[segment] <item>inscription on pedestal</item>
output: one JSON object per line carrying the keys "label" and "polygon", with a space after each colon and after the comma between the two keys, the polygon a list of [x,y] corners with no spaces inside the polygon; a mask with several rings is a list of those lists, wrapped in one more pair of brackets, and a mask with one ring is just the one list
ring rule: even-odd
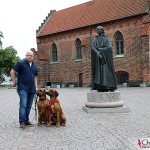
{"label": "inscription on pedestal", "polygon": [[111,102],[120,101],[121,99],[120,92],[91,92],[87,93],[87,101],[90,102],[102,103],[103,102]]}
{"label": "inscription on pedestal", "polygon": [[88,93],[87,94],[87,102],[85,104],[86,107],[99,108],[109,108],[122,107],[124,103],[123,102],[121,99],[121,95],[119,91],[111,92],[98,92],[92,91]]}

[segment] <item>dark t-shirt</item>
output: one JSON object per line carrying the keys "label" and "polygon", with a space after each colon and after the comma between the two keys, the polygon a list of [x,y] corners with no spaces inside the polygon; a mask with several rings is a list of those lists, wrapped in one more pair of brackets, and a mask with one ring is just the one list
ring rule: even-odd
{"label": "dark t-shirt", "polygon": [[35,76],[39,75],[38,74],[38,70],[35,64],[33,62],[30,68],[30,64],[26,61],[28,60],[24,59],[20,61],[19,61],[13,69],[18,73],[17,82],[17,89],[20,90],[24,90],[29,93],[34,93],[36,92],[35,87]]}

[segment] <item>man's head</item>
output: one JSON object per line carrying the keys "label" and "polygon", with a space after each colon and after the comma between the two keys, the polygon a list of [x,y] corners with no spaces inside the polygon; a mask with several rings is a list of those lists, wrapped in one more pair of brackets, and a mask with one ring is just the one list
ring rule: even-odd
{"label": "man's head", "polygon": [[26,55],[26,59],[29,63],[33,61],[33,59],[34,55],[32,51],[27,51]]}
{"label": "man's head", "polygon": [[98,34],[100,34],[104,33],[104,28],[102,26],[98,26],[96,29]]}

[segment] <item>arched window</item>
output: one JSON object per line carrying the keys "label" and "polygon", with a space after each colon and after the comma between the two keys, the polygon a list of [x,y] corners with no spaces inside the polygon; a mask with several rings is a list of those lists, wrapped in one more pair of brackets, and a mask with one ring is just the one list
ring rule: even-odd
{"label": "arched window", "polygon": [[124,54],[124,44],[123,37],[122,33],[118,31],[118,32],[115,33],[115,37],[116,51],[116,55],[120,55]]}
{"label": "arched window", "polygon": [[57,60],[57,47],[55,43],[53,43],[52,46],[52,62],[56,62]]}
{"label": "arched window", "polygon": [[76,46],[76,59],[82,59],[82,55],[81,46],[81,40],[77,38],[75,42]]}

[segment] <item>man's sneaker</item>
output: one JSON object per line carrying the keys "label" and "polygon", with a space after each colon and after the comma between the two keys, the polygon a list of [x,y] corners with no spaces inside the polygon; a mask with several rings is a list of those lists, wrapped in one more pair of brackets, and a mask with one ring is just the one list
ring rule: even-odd
{"label": "man's sneaker", "polygon": [[24,124],[28,126],[33,125],[32,123],[28,121],[29,122],[27,122]]}
{"label": "man's sneaker", "polygon": [[20,124],[20,128],[24,129],[25,127],[25,123],[23,122],[21,123]]}

